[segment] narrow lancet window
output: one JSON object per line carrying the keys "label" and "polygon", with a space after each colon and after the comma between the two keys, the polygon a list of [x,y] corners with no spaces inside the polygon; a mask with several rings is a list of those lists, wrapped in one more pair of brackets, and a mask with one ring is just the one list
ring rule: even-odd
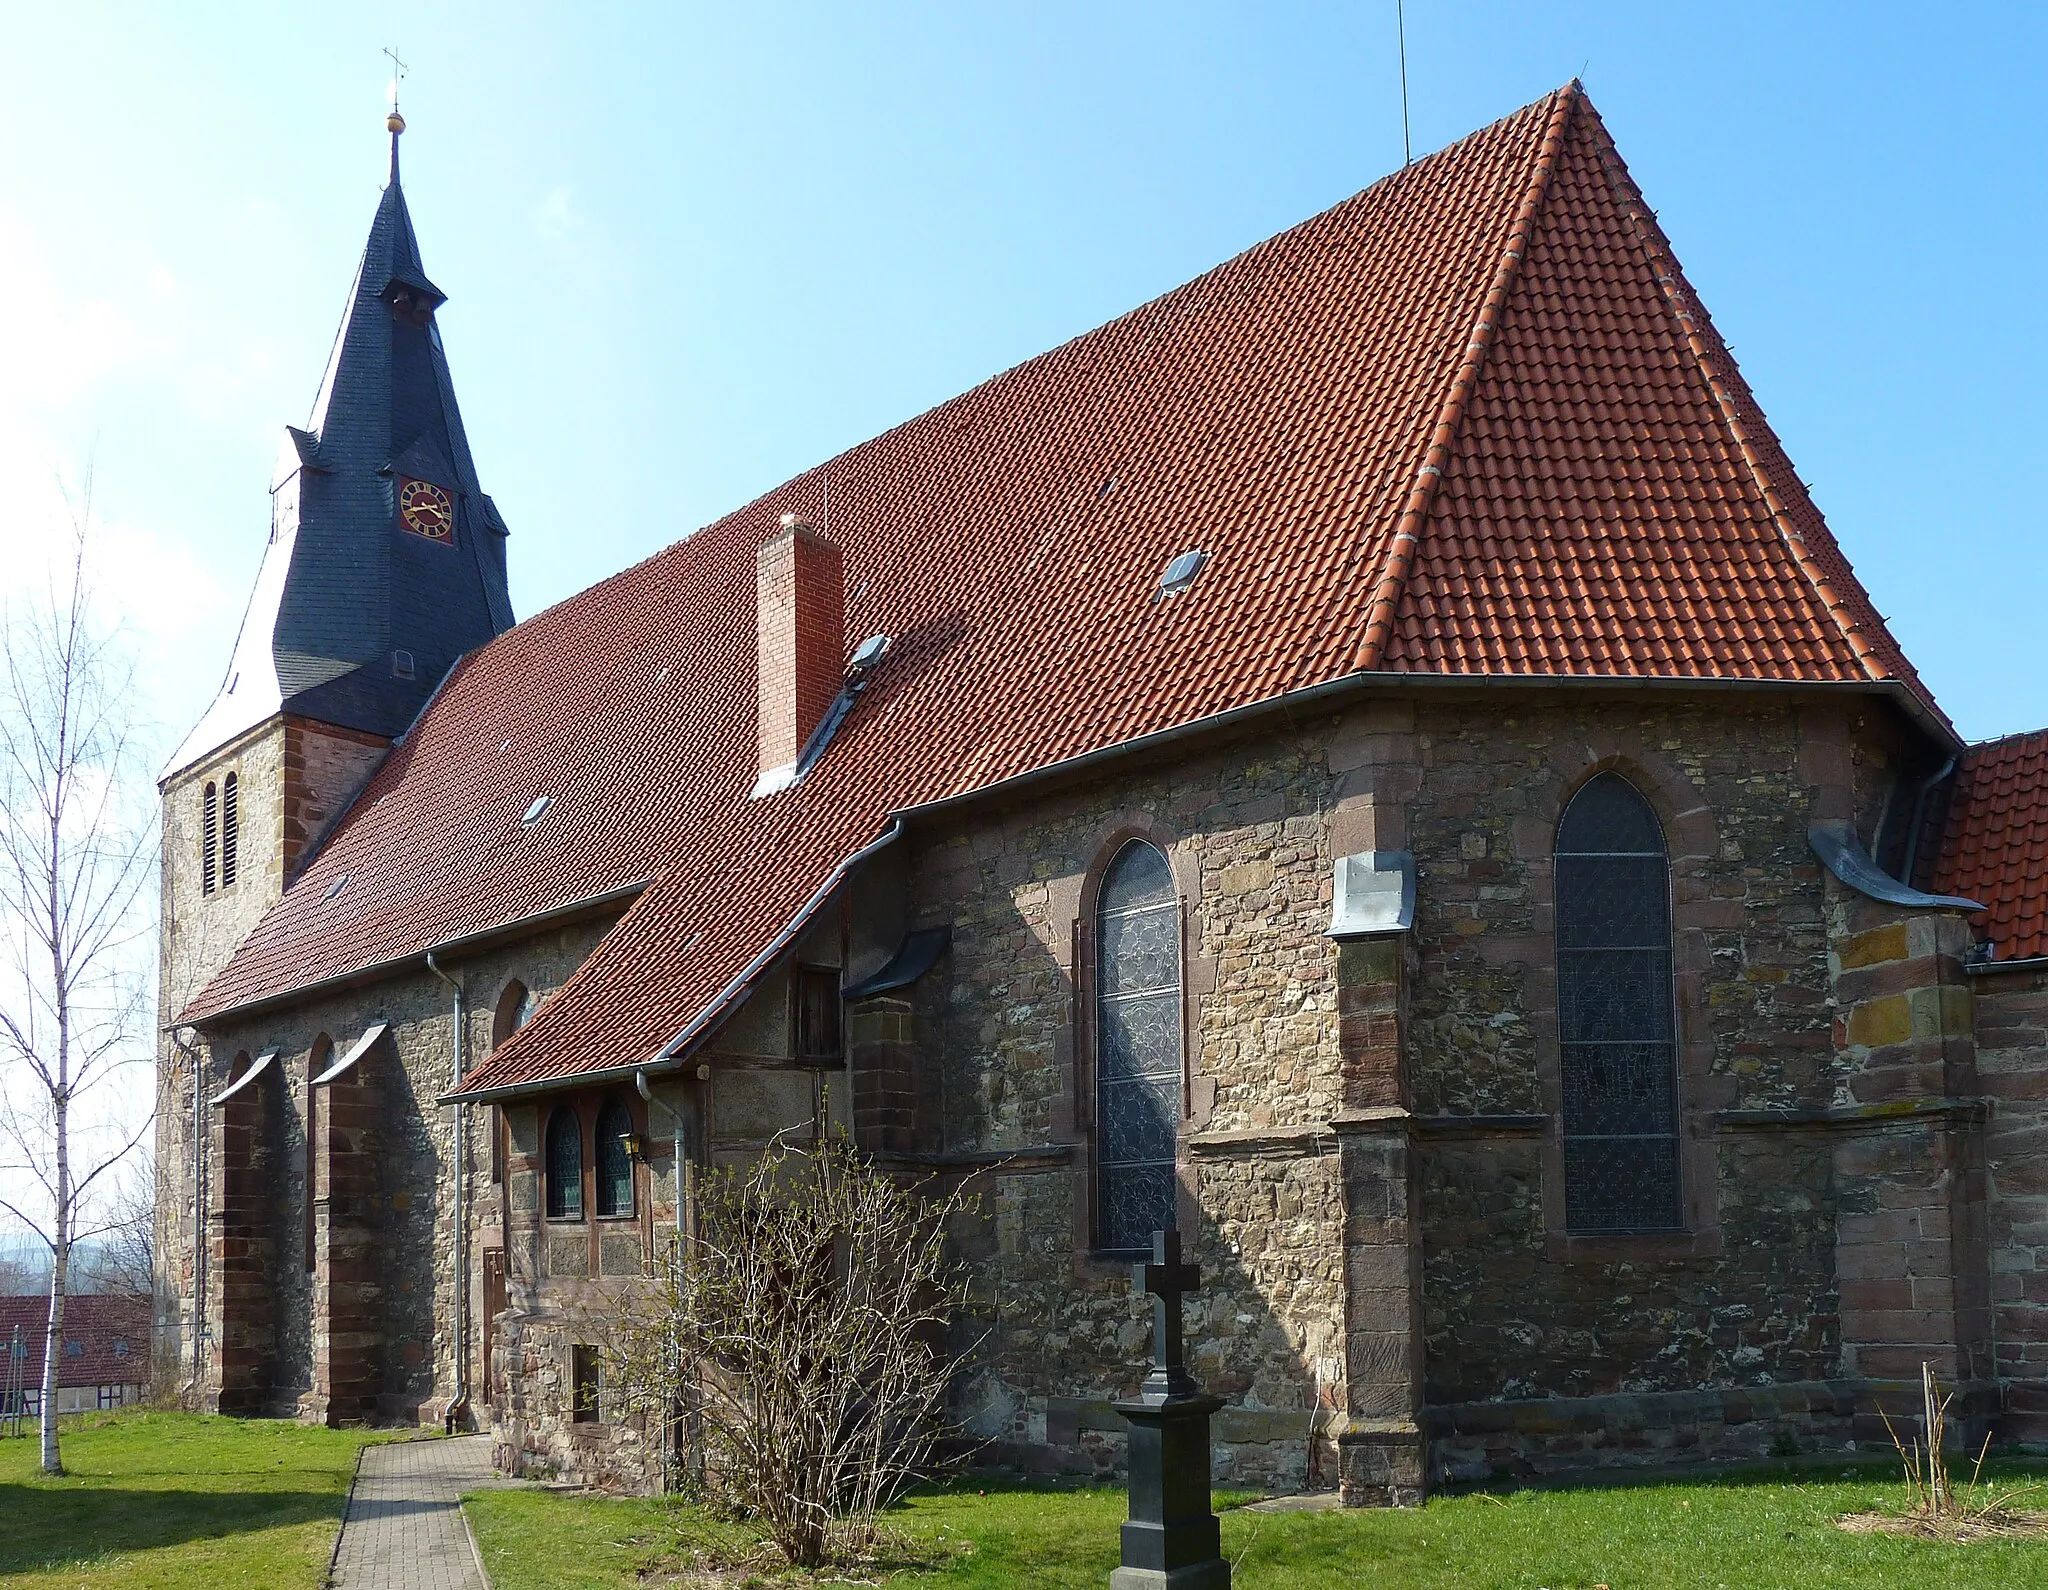
{"label": "narrow lancet window", "polygon": [[1624,778],[1608,772],[1589,781],[1569,803],[1558,826],[1555,862],[1555,907],[1567,1229],[1588,1233],[1675,1230],[1682,1226],[1668,861],[1661,826],[1644,797]]}
{"label": "narrow lancet window", "polygon": [[624,1102],[615,1099],[606,1103],[598,1116],[596,1140],[596,1213],[601,1217],[631,1216],[634,1212],[633,1164],[628,1149],[628,1139],[633,1132],[632,1112]]}
{"label": "narrow lancet window", "polygon": [[551,1219],[581,1219],[583,1212],[582,1180],[583,1152],[579,1117],[573,1109],[559,1109],[549,1119],[546,1141],[546,1213]]}
{"label": "narrow lancet window", "polygon": [[223,889],[233,886],[236,879],[238,860],[238,774],[229,771],[221,785],[220,837],[220,882]]}
{"label": "narrow lancet window", "polygon": [[1175,1147],[1180,1120],[1183,1066],[1181,939],[1179,903],[1166,857],[1155,846],[1136,840],[1116,855],[1103,882],[1097,912],[1096,1080],[1096,1239],[1101,1250],[1124,1251],[1148,1248],[1153,1230],[1175,1226]]}
{"label": "narrow lancet window", "polygon": [[218,786],[210,782],[204,786],[202,796],[202,891],[209,896],[217,889],[218,876],[219,802]]}

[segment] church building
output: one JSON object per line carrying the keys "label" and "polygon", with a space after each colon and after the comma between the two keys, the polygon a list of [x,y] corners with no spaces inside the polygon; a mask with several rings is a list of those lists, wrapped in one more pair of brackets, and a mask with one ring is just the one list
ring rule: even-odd
{"label": "church building", "polygon": [[690,1222],[694,1173],[747,1160],[785,1130],[843,1132],[880,1165],[981,1196],[961,1243],[980,1311],[955,1412],[989,1459],[1047,1472],[1112,1472],[1148,1335],[1129,1265],[1155,1228],[1178,1227],[1205,1280],[1186,1317],[1193,1370],[1227,1405],[1215,1422],[1219,1481],[1389,1503],[1470,1478],[1887,1445],[1880,1416],[1932,1365],[1972,1442],[2048,1439],[2048,732],[1967,746],[1889,633],[1736,368],[1582,87],[1574,83],[1143,306],[826,462],[585,592],[515,625],[506,592],[508,530],[472,462],[396,157],[309,423],[285,432],[264,560],[223,689],[165,774],[158,1311],[206,1408],[490,1430],[504,1468],[638,1488],[659,1482],[665,1439],[605,1387],[605,1333]]}

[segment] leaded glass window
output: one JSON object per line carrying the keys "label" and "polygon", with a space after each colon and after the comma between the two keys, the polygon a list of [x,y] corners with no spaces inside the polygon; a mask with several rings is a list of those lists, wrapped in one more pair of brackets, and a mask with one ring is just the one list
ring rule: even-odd
{"label": "leaded glass window", "polygon": [[1608,772],[1589,781],[1569,803],[1559,824],[1555,860],[1555,904],[1567,1229],[1587,1233],[1671,1230],[1682,1226],[1668,865],[1661,825],[1643,796],[1624,778]]}
{"label": "leaded glass window", "polygon": [[630,1216],[634,1211],[633,1167],[625,1139],[634,1131],[630,1110],[624,1102],[616,1099],[606,1103],[598,1116],[596,1140],[596,1212],[601,1217]]}
{"label": "leaded glass window", "polygon": [[1183,1062],[1180,913],[1166,856],[1149,843],[1132,842],[1116,855],[1102,884],[1097,913],[1096,1066],[1097,1241],[1106,1250],[1149,1249],[1152,1231],[1175,1226],[1175,1142],[1180,1119]]}
{"label": "leaded glass window", "polygon": [[574,1109],[556,1110],[549,1120],[545,1146],[546,1182],[546,1209],[548,1217],[559,1219],[581,1219],[583,1212],[582,1187],[583,1160],[580,1121]]}

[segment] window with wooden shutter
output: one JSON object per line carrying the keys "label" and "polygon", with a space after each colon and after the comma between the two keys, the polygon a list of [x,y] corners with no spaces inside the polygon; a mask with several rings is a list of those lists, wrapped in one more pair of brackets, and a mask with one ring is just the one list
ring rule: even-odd
{"label": "window with wooden shutter", "polygon": [[209,896],[216,891],[218,880],[219,796],[217,784],[208,781],[202,791],[202,892]]}

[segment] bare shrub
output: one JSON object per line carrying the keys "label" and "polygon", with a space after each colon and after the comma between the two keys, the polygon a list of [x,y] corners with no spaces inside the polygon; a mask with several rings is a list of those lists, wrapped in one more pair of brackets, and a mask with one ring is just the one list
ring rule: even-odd
{"label": "bare shrub", "polygon": [[1959,1492],[1950,1471],[1946,1449],[1947,1415],[1954,1393],[1942,1394],[1929,1364],[1922,1362],[1922,1428],[1926,1443],[1900,1433],[1887,1414],[1882,1416],[1902,1463],[1908,1500],[1903,1512],[1867,1512],[1840,1519],[1840,1527],[1851,1532],[1905,1534],[1960,1544],[1988,1538],[2038,1538],[2048,1533],[2048,1519],[2039,1513],[2011,1505],[2021,1496],[2040,1489],[2039,1484],[1979,1493],[1990,1441],[1988,1432],[1979,1451],[1968,1484]]}
{"label": "bare shrub", "polygon": [[709,1496],[758,1523],[787,1562],[802,1567],[861,1559],[877,1546],[877,1514],[940,1464],[947,1395],[964,1355],[946,1344],[968,1301],[965,1271],[948,1253],[948,1225],[976,1202],[958,1191],[932,1197],[870,1165],[845,1144],[800,1146],[783,1140],[750,1167],[709,1172],[698,1181],[695,1235],[673,1248],[657,1288],[624,1310],[607,1346],[607,1369],[624,1402],[657,1423],[678,1423]]}

